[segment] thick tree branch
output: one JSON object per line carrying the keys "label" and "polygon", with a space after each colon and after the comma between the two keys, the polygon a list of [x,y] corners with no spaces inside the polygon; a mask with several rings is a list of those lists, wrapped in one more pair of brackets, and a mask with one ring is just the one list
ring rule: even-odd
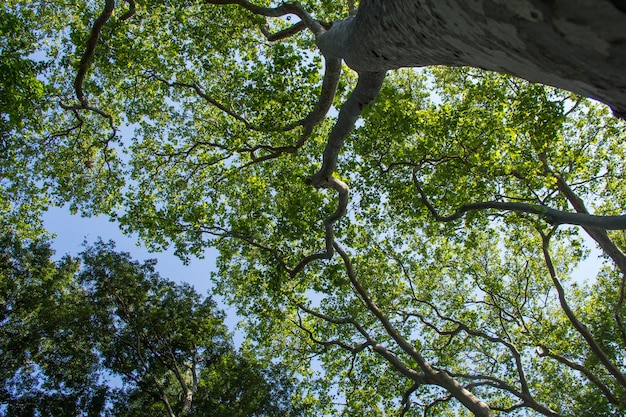
{"label": "thick tree branch", "polygon": [[322,166],[319,171],[307,180],[308,183],[316,187],[320,187],[331,178],[336,167],[339,153],[347,136],[352,130],[357,120],[360,116],[365,106],[369,105],[376,97],[382,86],[386,72],[376,72],[374,73],[361,73],[356,86],[350,96],[342,106],[335,125],[330,134],[324,151]]}
{"label": "thick tree branch", "polygon": [[442,222],[449,222],[462,218],[467,212],[493,209],[539,215],[549,223],[553,225],[568,224],[581,226],[586,229],[619,230],[626,230],[626,215],[616,216],[603,216],[593,215],[586,213],[572,213],[562,211],[539,205],[517,202],[510,202],[490,201],[464,204],[452,214],[447,216],[440,215],[428,199],[426,194],[420,184],[415,172],[413,174],[413,181],[423,203],[436,220]]}
{"label": "thick tree branch", "polygon": [[449,331],[445,331],[438,328],[419,314],[415,314],[422,323],[441,335],[446,335],[453,336],[463,332],[469,335],[486,340],[492,343],[497,343],[503,345],[510,353],[514,361],[521,388],[521,390],[516,389],[509,384],[495,378],[492,380],[500,382],[500,388],[507,391],[518,398],[523,402],[523,406],[530,408],[546,416],[554,416],[558,415],[555,411],[537,402],[531,393],[529,388],[522,361],[522,357],[518,349],[512,343],[497,336],[490,335],[485,332],[471,328],[461,321],[443,315],[433,303],[423,300],[419,300],[420,303],[427,305],[433,310],[440,319],[454,324],[456,328]]}
{"label": "thick tree branch", "polygon": [[115,0],[106,0],[105,5],[103,10],[96,20],[93,25],[88,39],[86,43],[86,49],[82,56],[78,67],[78,71],[75,78],[74,85],[75,93],[78,100],[83,106],[87,106],[87,102],[82,88],[84,80],[92,58],[93,58],[101,30],[111,16],[115,7]]}
{"label": "thick tree branch", "polygon": [[[626,280],[626,256],[609,237],[605,230],[598,229],[591,227],[583,227],[588,235],[593,238],[607,255],[612,258]],[[583,201],[576,194],[567,183],[563,177],[551,169],[548,163],[545,153],[540,153],[539,158],[543,165],[545,171],[556,179],[558,189],[570,203],[576,212],[581,214],[588,215],[589,213]]]}
{"label": "thick tree branch", "polygon": [[[626,299],[626,254],[614,243],[605,230],[590,228],[583,228],[586,232],[615,263],[621,273],[622,277],[619,289],[619,297],[614,309],[614,316],[622,339],[626,344],[626,326],[622,318],[622,311],[624,303]],[[549,165],[545,153],[540,153],[539,158],[543,165],[545,171],[553,176],[557,182],[557,187],[570,203],[576,212],[585,214],[589,213],[583,201],[576,194],[561,175],[554,172]]]}
{"label": "thick tree branch", "polygon": [[277,32],[271,33],[266,25],[261,28],[262,33],[268,41],[273,42],[291,37],[307,28],[304,22],[301,21],[287,28]]}
{"label": "thick tree branch", "polygon": [[298,3],[284,3],[279,6],[274,8],[259,6],[244,0],[204,0],[209,4],[230,4],[242,6],[242,7],[255,14],[267,17],[280,17],[292,14],[298,16],[310,31],[311,30],[316,36],[326,31],[320,22],[312,18],[310,14]]}
{"label": "thick tree branch", "polygon": [[320,123],[326,116],[332,105],[338,86],[342,68],[341,59],[325,58],[325,69],[320,96],[313,110],[303,119],[299,123],[300,125],[307,126],[314,126]]}

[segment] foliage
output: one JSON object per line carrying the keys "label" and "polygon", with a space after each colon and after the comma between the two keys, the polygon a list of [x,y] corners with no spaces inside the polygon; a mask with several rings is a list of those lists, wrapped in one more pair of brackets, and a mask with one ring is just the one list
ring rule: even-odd
{"label": "foliage", "polygon": [[220,312],[211,298],[202,297],[186,284],[177,285],[158,276],[153,260],[142,264],[131,260],[128,254],[116,252],[112,243],[99,242],[85,250],[78,260],[66,257],[57,262],[51,260],[52,252],[47,241],[22,242],[15,234],[6,231],[2,236],[2,255],[1,296],[3,310],[0,322],[3,384],[0,400],[0,413],[7,416],[30,415],[111,415],[120,416],[173,415],[260,416],[296,415],[291,403],[292,381],[285,371],[264,367],[262,363],[235,352]]}
{"label": "foliage", "polygon": [[[333,239],[328,239],[328,223],[337,207],[335,191],[308,186],[305,180],[315,172],[336,116],[314,123],[318,96],[324,97],[320,58],[310,31],[299,30],[293,15],[267,19],[252,8],[206,2],[158,2],[146,0],[121,2],[101,27],[102,3],[12,2],[3,10],[28,27],[47,65],[38,79],[46,85],[35,109],[44,113],[41,123],[9,132],[17,144],[13,160],[30,179],[7,171],[6,177],[25,196],[41,196],[85,214],[107,213],[153,249],[174,245],[181,256],[201,255],[212,244],[221,251],[215,279],[217,290],[245,316],[246,348],[262,363],[273,361],[300,376],[297,396],[320,415],[464,415],[461,399],[470,393],[497,412],[512,415],[619,415],[626,406],[624,309],[626,266],[623,232],[563,224],[558,214],[621,216],[626,203],[625,126],[606,107],[571,94],[502,75],[465,68],[399,70],[389,74],[375,103],[366,109],[341,151],[337,178],[352,188],[347,212],[332,225]],[[170,397],[164,382],[176,379],[167,360],[132,349],[138,329],[162,313],[171,319],[154,332],[178,335],[171,340],[145,339],[142,345],[176,350],[175,363],[194,363],[195,347],[184,344],[199,331],[235,383],[251,362],[223,355],[225,341],[210,301],[201,302],[189,289],[153,279],[153,265],[137,265],[103,246],[84,253],[94,266],[81,274],[81,284],[94,299],[95,330],[107,335],[98,360],[139,388],[121,406],[130,415],[138,408],[146,408],[147,391]],[[347,8],[334,2],[302,2],[322,23],[345,15]],[[596,276],[573,276],[591,249],[602,250],[604,265]],[[339,109],[356,78],[345,72],[333,101]],[[112,311],[112,282],[134,308]],[[86,62],[88,38],[98,33],[92,60]],[[227,404],[234,396],[227,383],[219,384]],[[147,281],[123,280],[123,276],[146,275]],[[190,317],[202,312],[208,321],[192,322]],[[27,67],[27,51],[14,61]],[[119,333],[105,331],[123,320]],[[274,42],[271,34],[291,34]],[[177,396],[172,406],[185,407]],[[206,371],[207,385],[215,374]],[[199,384],[196,399],[204,398]]]}

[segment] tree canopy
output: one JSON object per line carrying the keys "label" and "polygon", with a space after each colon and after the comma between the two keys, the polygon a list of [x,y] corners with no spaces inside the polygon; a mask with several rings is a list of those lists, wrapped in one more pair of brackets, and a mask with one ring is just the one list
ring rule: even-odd
{"label": "tree canopy", "polygon": [[152,260],[142,264],[132,260],[128,254],[115,251],[113,243],[99,242],[88,248],[77,258],[65,257],[56,262],[49,259],[53,254],[46,240],[24,241],[6,230],[2,235],[2,269],[0,277],[0,300],[2,307],[0,322],[0,351],[3,357],[0,414],[8,416],[74,416],[78,415],[109,416],[256,416],[299,415],[292,405],[293,383],[285,369],[264,365],[255,358],[235,351],[229,334],[223,322],[224,316],[210,297],[202,297],[187,284],[176,284],[159,276]]}
{"label": "tree canopy", "polygon": [[[624,302],[626,298],[624,130],[623,111],[624,8],[620,2],[520,2],[518,8],[494,2],[406,2],[362,1],[358,10],[352,2],[251,3],[245,0],[85,2],[79,4],[11,0],[1,7],[8,23],[2,64],[19,70],[20,76],[3,81],[3,91],[37,92],[8,95],[3,110],[2,208],[6,219],[24,229],[47,204],[67,205],[84,215],[107,214],[153,250],[173,245],[180,256],[201,256],[209,245],[219,249],[218,269],[213,275],[217,292],[237,307],[246,329],[246,348],[300,374],[299,387],[320,415],[545,415],[550,416],[617,415],[626,409]],[[597,274],[572,275],[593,248],[602,252],[603,264]],[[570,90],[566,91],[524,81],[514,75]],[[464,44],[460,28],[475,25]],[[612,108],[574,93],[601,99]],[[487,72],[463,64],[502,72]]]}

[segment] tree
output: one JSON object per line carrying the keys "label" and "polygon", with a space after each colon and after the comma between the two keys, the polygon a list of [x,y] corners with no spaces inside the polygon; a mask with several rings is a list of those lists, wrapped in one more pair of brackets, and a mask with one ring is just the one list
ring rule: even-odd
{"label": "tree", "polygon": [[[606,108],[571,93],[582,94],[608,104],[617,117],[624,117],[624,6],[619,1],[540,2],[434,2],[363,1],[356,10],[353,3],[311,2],[260,5],[243,0],[168,3],[130,0],[65,7],[59,3],[11,2],[15,14],[32,11],[38,39],[46,42],[48,92],[64,111],[50,115],[43,133],[20,132],[42,157],[31,168],[55,204],[67,203],[84,214],[107,213],[153,248],[174,244],[182,257],[200,253],[211,244],[221,250],[216,285],[246,316],[251,349],[302,372],[302,388],[316,393],[320,413],[383,414],[388,412],[458,414],[463,408],[474,414],[611,415],[625,409],[624,314],[626,263],[624,253],[624,124]],[[580,234],[583,230],[606,256],[605,269],[584,284],[567,278],[587,253]],[[436,68],[422,71],[390,69],[434,65],[479,67],[570,90],[565,92],[502,75],[464,68]],[[136,128],[131,140],[118,131],[123,124]],[[310,368],[315,358],[323,370],[318,376]],[[332,105],[340,109],[336,117],[326,117]],[[355,71],[342,74],[342,60]]]}
{"label": "tree", "polygon": [[[155,261],[139,264],[124,253],[115,252],[113,243],[99,242],[82,253],[80,270],[77,261],[67,257],[56,263],[50,260],[52,253],[47,241],[32,241],[25,246],[13,233],[3,235],[2,318],[0,329],[2,333],[3,383],[0,412],[4,415],[101,415],[134,416],[159,415],[176,416],[189,415],[240,416],[297,415],[291,400],[294,385],[285,370],[265,368],[262,363],[235,352],[220,312],[211,298],[200,297],[188,284],[177,285],[160,277],[154,270]],[[113,377],[122,378],[118,388],[106,382]]]}
{"label": "tree", "polygon": [[0,245],[2,257],[0,261],[0,352],[3,359],[0,368],[2,382],[0,398],[0,414],[10,416],[54,415],[59,416],[93,415],[103,408],[108,389],[100,380],[98,359],[85,335],[92,334],[83,330],[89,328],[89,317],[84,308],[85,300],[74,279],[79,263],[67,257],[56,263],[50,259],[53,253],[48,242],[43,240],[27,240],[12,231],[2,230]]}

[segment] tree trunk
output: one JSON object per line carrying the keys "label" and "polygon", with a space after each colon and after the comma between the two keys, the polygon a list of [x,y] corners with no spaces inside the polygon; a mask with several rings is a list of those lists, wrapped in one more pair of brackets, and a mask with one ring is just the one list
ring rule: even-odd
{"label": "tree trunk", "polygon": [[594,98],[611,106],[616,115],[626,118],[626,1],[622,0],[362,0],[356,16],[334,23],[331,29],[318,37],[318,44],[324,55],[341,58],[356,72],[376,72],[402,67],[417,67],[431,65],[470,66],[514,75],[529,80],[568,90],[581,95]]}

